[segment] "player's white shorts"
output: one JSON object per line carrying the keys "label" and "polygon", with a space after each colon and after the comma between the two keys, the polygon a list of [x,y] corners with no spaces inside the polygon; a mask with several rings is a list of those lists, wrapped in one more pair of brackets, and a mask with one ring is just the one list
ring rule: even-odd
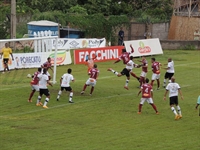
{"label": "player's white shorts", "polygon": [[160,78],[160,74],[153,73],[152,76],[152,80],[155,80]]}
{"label": "player's white shorts", "polygon": [[32,85],[31,83],[31,86],[32,90],[39,91],[39,85]]}
{"label": "player's white shorts", "polygon": [[142,71],[140,75],[140,76],[145,78],[147,74],[146,72]]}
{"label": "player's white shorts", "polygon": [[90,78],[86,81],[86,85],[88,85],[95,86],[96,84],[96,79]]}
{"label": "player's white shorts", "polygon": [[153,99],[151,98],[141,98],[140,103],[140,104],[144,104],[145,101],[149,103],[150,104],[154,103],[153,102]]}

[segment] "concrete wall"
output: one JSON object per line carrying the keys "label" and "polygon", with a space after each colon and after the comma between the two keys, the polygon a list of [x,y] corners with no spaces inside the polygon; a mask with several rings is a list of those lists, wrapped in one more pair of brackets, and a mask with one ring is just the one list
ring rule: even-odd
{"label": "concrete wall", "polygon": [[195,49],[200,50],[200,42],[198,41],[189,41],[173,40],[160,40],[161,45],[163,49],[170,50],[185,49],[187,47],[195,47]]}
{"label": "concrete wall", "polygon": [[[135,40],[144,39],[145,28],[145,24],[143,23],[138,23],[132,22],[129,28],[125,27],[123,27],[123,30],[125,34],[124,40],[126,41],[127,40]],[[164,40],[168,38],[169,27],[169,23],[168,22],[166,23],[162,23],[150,24],[149,27],[150,31],[152,35],[152,38],[159,38],[160,40]],[[116,38],[118,34],[119,29],[120,30],[119,28],[116,32]]]}
{"label": "concrete wall", "polygon": [[169,27],[169,23],[155,23],[157,24],[153,24],[152,27],[152,38],[159,38],[160,40],[164,40],[168,38]]}

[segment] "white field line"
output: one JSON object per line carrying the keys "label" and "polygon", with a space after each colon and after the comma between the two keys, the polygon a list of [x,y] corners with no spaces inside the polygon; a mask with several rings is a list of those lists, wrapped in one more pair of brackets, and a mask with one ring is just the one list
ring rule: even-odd
{"label": "white field line", "polygon": [[[12,88],[1,88],[0,91],[4,91],[9,90],[15,88],[19,88],[30,87],[30,85],[28,84],[27,85],[19,86],[15,87],[15,86],[10,87]],[[183,64],[175,65],[175,67],[184,66],[191,65],[192,64],[196,64],[200,63],[200,62],[192,62],[194,63],[189,63]],[[114,77],[112,76],[114,75],[110,76],[107,76],[99,77],[98,80],[110,78]],[[80,80],[76,80],[75,78],[75,82],[79,82],[82,81],[80,82],[85,81],[88,79]],[[134,73],[138,73],[141,71],[135,70],[134,69]]]}
{"label": "white field line", "polygon": [[[120,95],[116,94],[111,96],[103,97],[99,97],[87,100],[76,102],[73,104],[68,103],[60,105],[53,106],[48,108],[49,109],[45,109],[41,107],[41,109],[37,110],[30,111],[19,113],[12,114],[6,115],[4,115],[0,116],[0,118],[5,118],[9,117],[14,116],[24,115],[38,112],[46,110],[49,110],[62,107],[72,105],[74,105],[78,103],[78,104],[81,103],[92,101],[96,100],[107,99],[115,97],[119,97],[133,95],[135,94],[136,96],[136,93],[131,93],[127,94],[122,94]],[[193,85],[185,85],[180,88],[183,88],[188,87]],[[157,90],[157,92],[164,90],[166,89],[164,87],[163,89]]]}

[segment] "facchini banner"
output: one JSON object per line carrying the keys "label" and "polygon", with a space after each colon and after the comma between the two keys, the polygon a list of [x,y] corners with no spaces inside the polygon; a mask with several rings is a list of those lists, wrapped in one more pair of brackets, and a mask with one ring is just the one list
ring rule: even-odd
{"label": "facchini banner", "polygon": [[124,47],[125,46],[110,46],[108,47],[94,48],[78,49],[74,50],[74,64],[84,64],[86,63],[86,59],[88,55],[90,58],[94,58],[96,55],[96,59],[94,61],[96,62],[112,60],[116,60],[121,54],[122,50]]}
{"label": "facchini banner", "polygon": [[148,39],[140,40],[124,41],[125,47],[128,53],[129,52],[131,51],[131,50],[130,46],[131,44],[134,49],[134,53],[130,54],[135,57],[140,56],[152,55],[163,54],[163,52],[160,42],[158,38],[153,38],[155,39]]}
{"label": "facchini banner", "polygon": [[[34,68],[39,67],[45,62],[46,62],[48,57],[51,57],[52,61],[51,62],[53,67],[54,63],[54,52],[52,51],[53,52],[36,53],[13,53],[14,61],[10,57],[8,64],[10,69],[30,68]],[[63,65],[70,64],[72,63],[70,51],[58,51],[57,54],[57,59],[56,64],[59,65]],[[0,59],[0,71],[2,71],[4,69],[3,64],[3,59]]]}
{"label": "facchini banner", "polygon": [[[105,47],[106,45],[106,40],[105,38],[99,39],[94,38],[90,39],[83,38],[81,39],[73,39],[63,38],[59,38],[57,44],[57,49],[61,50],[65,49],[66,50],[70,49],[87,48],[92,48]],[[56,41],[54,40],[52,40],[53,44],[51,45],[53,46],[52,49],[55,49]]]}

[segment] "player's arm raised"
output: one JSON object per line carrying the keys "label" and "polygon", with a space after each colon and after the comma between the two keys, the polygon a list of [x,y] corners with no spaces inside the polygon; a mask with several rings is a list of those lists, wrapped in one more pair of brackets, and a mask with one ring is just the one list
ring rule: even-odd
{"label": "player's arm raised", "polygon": [[132,43],[131,45],[130,43],[131,53],[134,53],[134,48],[132,47]]}

